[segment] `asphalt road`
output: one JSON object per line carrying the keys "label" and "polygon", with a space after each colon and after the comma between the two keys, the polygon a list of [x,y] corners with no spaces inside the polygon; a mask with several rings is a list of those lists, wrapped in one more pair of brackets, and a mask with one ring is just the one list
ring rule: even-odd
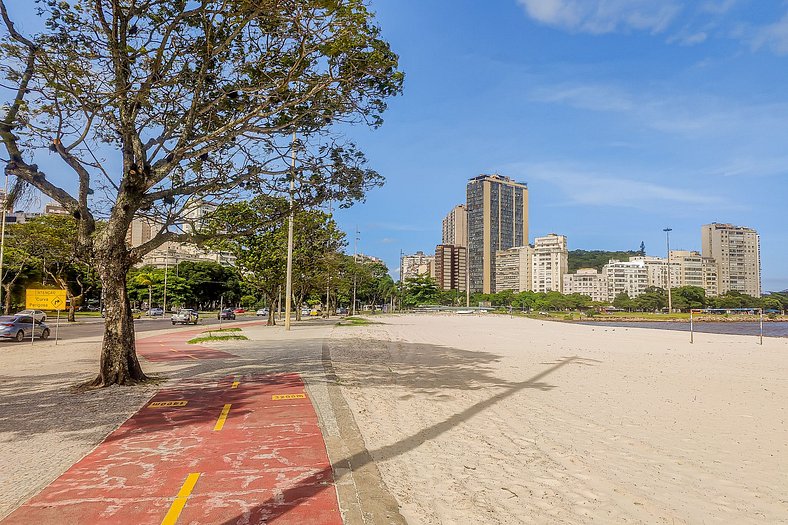
{"label": "asphalt road", "polygon": [[[103,318],[87,318],[79,319],[77,323],[67,323],[61,317],[58,335],[58,340],[65,340],[102,336],[104,328]],[[143,318],[134,321],[136,333],[168,329],[178,329],[193,330],[202,326],[216,326],[219,322],[215,316],[202,315],[197,325],[172,325],[169,317],[149,319]],[[250,316],[240,316],[234,321],[223,320],[222,324],[258,321],[266,319],[252,315]],[[55,318],[47,319],[47,324],[52,332],[51,338],[55,336]]]}

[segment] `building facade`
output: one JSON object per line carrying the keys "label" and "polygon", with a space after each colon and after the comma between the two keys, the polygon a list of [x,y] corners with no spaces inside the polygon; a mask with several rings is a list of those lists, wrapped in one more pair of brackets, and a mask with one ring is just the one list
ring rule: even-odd
{"label": "building facade", "polygon": [[554,291],[561,292],[563,288],[563,278],[568,272],[568,254],[567,237],[553,233],[543,237],[537,237],[534,241],[534,250],[532,262],[532,290],[536,292],[547,292]]}
{"label": "building facade", "polygon": [[528,244],[528,190],[527,185],[499,175],[480,175],[469,180],[466,190],[467,196],[466,204],[468,227],[468,260],[470,288],[472,292],[493,293],[495,289],[495,256],[497,251]]}
{"label": "building facade", "polygon": [[442,245],[452,245],[456,246],[467,247],[468,243],[467,228],[467,212],[464,204],[460,204],[453,208],[442,221]]}
{"label": "building facade", "polygon": [[402,257],[402,279],[414,278],[419,276],[426,275],[435,278],[435,256],[431,255],[426,255],[421,250],[412,255],[406,255]]}
{"label": "building facade", "polygon": [[680,286],[692,286],[704,288],[706,296],[714,296],[718,295],[717,281],[717,271],[716,262],[713,258],[703,257],[698,251],[672,250],[669,255],[672,267],[676,267],[680,280]]}
{"label": "building facade", "polygon": [[649,285],[649,273],[645,261],[641,260],[630,261],[624,262],[615,260],[611,260],[608,264],[604,266],[603,270],[608,286],[608,300],[612,300],[618,295],[622,293],[627,293],[630,298],[636,297],[645,292]]}
{"label": "building facade", "polygon": [[709,258],[713,258],[717,268],[717,285],[719,294],[723,294],[729,291],[736,291],[756,297],[761,297],[761,280],[760,241],[758,233],[754,229],[730,224],[713,223],[702,226],[702,256]]}
{"label": "building facade", "polygon": [[435,259],[434,259],[435,277],[439,290],[451,290],[466,291],[467,281],[467,247],[447,244],[436,245]]}
{"label": "building facade", "polygon": [[534,248],[526,245],[527,246],[514,247],[504,250],[500,250],[496,252],[495,287],[496,292],[507,290],[511,290],[516,292],[520,292],[532,289],[532,271]]}
{"label": "building facade", "polygon": [[607,277],[605,273],[601,273],[593,268],[580,268],[573,274],[568,274],[564,276],[563,287],[563,293],[567,295],[572,294],[579,294],[589,296],[593,301],[602,302],[610,301]]}
{"label": "building facade", "polygon": [[659,288],[664,290],[675,288],[682,286],[680,264],[676,261],[672,261],[668,262],[668,259],[654,256],[637,256],[629,258],[630,262],[642,261],[646,266],[648,273],[648,286]]}

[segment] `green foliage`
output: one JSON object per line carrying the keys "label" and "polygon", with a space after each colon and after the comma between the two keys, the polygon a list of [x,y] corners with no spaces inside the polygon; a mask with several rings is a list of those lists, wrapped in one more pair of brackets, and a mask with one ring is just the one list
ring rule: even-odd
{"label": "green foliage", "polygon": [[423,305],[432,305],[436,304],[439,296],[437,285],[434,279],[427,275],[420,275],[416,277],[404,279],[404,293],[402,299],[402,304],[407,308]]}
{"label": "green foliage", "polygon": [[590,251],[584,250],[573,250],[568,252],[568,262],[569,272],[573,273],[582,268],[593,268],[599,271],[612,259],[623,261],[628,261],[630,257],[636,256],[640,255],[640,251],[612,251],[594,250]]}

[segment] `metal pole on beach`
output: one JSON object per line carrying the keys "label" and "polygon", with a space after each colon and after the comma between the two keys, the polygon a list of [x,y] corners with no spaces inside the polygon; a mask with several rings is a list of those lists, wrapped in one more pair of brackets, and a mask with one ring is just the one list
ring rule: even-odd
{"label": "metal pole on beach", "polygon": [[694,310],[690,309],[690,335],[691,335],[690,339],[690,343],[693,344],[694,342],[694,323],[693,316]]}
{"label": "metal pole on beach", "polygon": [[760,344],[762,347],[763,343],[763,310],[761,307],[760,312]]}

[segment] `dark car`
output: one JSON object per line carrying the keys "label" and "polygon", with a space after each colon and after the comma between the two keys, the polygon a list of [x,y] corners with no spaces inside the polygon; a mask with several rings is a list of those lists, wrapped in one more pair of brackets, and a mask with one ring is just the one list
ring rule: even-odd
{"label": "dark car", "polygon": [[33,317],[29,315],[16,315],[12,316],[0,316],[0,338],[11,339],[21,342],[30,337],[33,329],[35,333],[35,337],[44,340],[48,339],[50,335],[50,330],[46,323],[42,323],[36,322],[34,329],[33,321]]}
{"label": "dark car", "polygon": [[223,320],[235,320],[236,316],[232,309],[223,309],[217,316],[218,319]]}

